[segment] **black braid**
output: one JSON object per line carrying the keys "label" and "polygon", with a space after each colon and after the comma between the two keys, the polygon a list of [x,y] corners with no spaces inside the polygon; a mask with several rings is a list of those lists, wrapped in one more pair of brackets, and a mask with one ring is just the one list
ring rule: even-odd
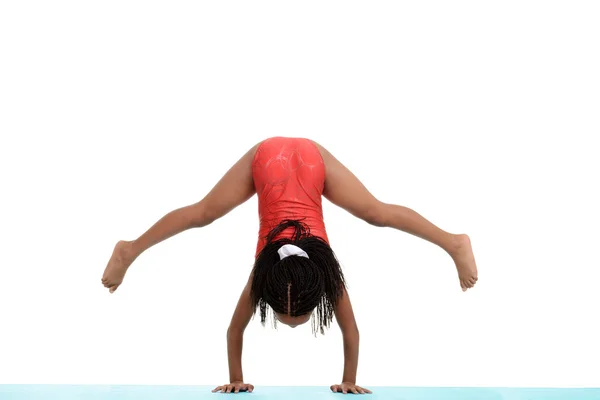
{"label": "black braid", "polygon": [[[305,224],[297,220],[285,220],[270,231],[266,238],[268,242],[256,258],[251,291],[254,313],[260,307],[261,322],[264,327],[268,310],[267,305],[275,312],[295,317],[312,313],[312,328],[315,336],[319,330],[324,335],[324,328],[329,327],[334,315],[335,307],[346,286],[344,276],[338,261],[331,247],[322,238],[310,235],[310,228]],[[289,256],[280,261],[278,251],[284,244],[293,244],[305,251],[309,258],[298,256]],[[295,229],[290,238],[273,239],[289,227]],[[272,323],[276,328],[276,319]]]}

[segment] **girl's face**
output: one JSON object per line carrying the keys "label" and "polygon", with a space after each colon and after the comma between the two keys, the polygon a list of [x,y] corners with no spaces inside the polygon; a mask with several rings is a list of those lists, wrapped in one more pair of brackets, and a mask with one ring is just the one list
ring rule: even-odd
{"label": "girl's face", "polygon": [[295,317],[289,316],[285,314],[275,313],[275,315],[278,321],[293,328],[294,328],[305,323],[309,321],[311,317],[311,313],[310,313],[300,316]]}

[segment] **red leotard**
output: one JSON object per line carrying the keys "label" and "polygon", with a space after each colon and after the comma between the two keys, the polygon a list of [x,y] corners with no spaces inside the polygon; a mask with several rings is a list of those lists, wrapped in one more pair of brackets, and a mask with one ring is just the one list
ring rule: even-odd
{"label": "red leotard", "polygon": [[[260,226],[258,242],[255,257],[267,243],[265,237],[270,230],[286,219],[299,219],[310,227],[311,235],[317,236],[328,242],[327,236],[324,224],[322,208],[322,195],[325,178],[325,170],[324,163],[318,148],[312,141],[302,138],[273,137],[262,142],[257,149],[252,166],[254,183],[258,198]],[[275,238],[290,237],[293,232],[293,228],[288,228]]]}

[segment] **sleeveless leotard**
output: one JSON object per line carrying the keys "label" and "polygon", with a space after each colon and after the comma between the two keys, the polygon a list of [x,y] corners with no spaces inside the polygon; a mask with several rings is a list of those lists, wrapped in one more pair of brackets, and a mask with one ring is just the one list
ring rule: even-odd
{"label": "sleeveless leotard", "polygon": [[[257,149],[252,166],[254,183],[258,198],[259,218],[260,222],[259,237],[255,256],[257,256],[266,244],[266,236],[270,230],[286,219],[298,219],[309,226],[311,235],[317,236],[328,242],[323,218],[322,203],[322,196],[325,178],[325,166],[319,150],[312,141],[302,138],[273,137],[262,142]],[[294,228],[288,228],[275,238],[291,237]]]}

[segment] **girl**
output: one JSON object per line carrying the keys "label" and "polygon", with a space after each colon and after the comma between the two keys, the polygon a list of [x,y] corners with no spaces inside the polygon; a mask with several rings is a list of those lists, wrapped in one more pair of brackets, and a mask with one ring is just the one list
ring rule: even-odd
{"label": "girl", "polygon": [[402,206],[384,203],[375,198],[351,172],[330,153],[316,142],[303,138],[272,137],[254,146],[233,166],[200,202],[169,212],[136,240],[118,242],[104,272],[101,282],[112,293],[121,285],[127,269],[140,254],[152,246],[187,229],[207,226],[250,198],[256,193],[258,197],[260,226],[254,266],[234,312],[227,333],[227,339],[230,383],[216,388],[213,392],[252,391],[255,387],[244,382],[241,364],[243,333],[255,311],[260,308],[261,324],[265,325],[267,309],[272,309],[275,323],[279,322],[294,327],[312,320],[313,331],[323,333],[335,316],[343,335],[345,361],[342,383],[330,387],[333,392],[371,393],[368,389],[355,385],[359,348],[359,333],[341,268],[329,244],[322,213],[322,196],[368,223],[380,227],[392,227],[424,239],[442,248],[452,257],[457,269],[460,285],[463,291],[473,287],[478,279],[476,265],[468,235],[451,234],[440,229],[414,211]]}

